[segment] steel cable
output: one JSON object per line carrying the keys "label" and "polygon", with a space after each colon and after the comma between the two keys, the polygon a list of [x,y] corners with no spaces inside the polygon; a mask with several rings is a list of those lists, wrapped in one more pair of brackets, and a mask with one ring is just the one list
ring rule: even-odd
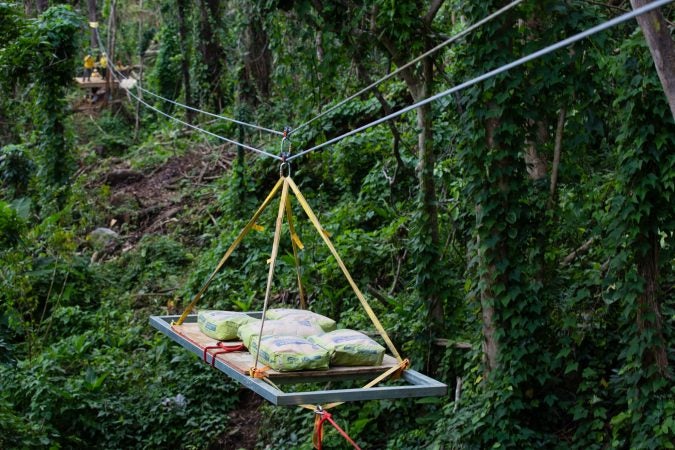
{"label": "steel cable", "polygon": [[300,125],[293,130],[294,133],[324,116],[340,108],[350,101],[354,99],[385,81],[393,77],[409,67],[446,46],[460,39],[486,23],[496,18],[524,1],[522,0],[516,0],[497,11],[477,22],[438,45],[398,68],[394,71],[388,74],[352,95],[346,98],[337,104]]}
{"label": "steel cable", "polygon": [[386,116],[306,150],[301,151],[288,158],[289,161],[337,142],[345,138],[392,119],[412,110],[496,76],[509,70],[546,55],[567,46],[653,10],[672,2],[674,0],[659,0],[629,12],[546,47],[505,65],[434,95]]}

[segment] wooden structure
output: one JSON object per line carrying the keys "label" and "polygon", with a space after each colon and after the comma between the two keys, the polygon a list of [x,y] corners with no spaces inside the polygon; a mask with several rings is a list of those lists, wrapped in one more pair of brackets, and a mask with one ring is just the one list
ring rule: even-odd
{"label": "wooden structure", "polygon": [[[76,82],[80,88],[85,89],[106,88],[107,83],[105,79],[100,77],[93,77],[89,80],[85,81],[82,77],[75,77]],[[113,89],[118,87],[118,82],[114,80],[110,80],[110,85]]]}
{"label": "wooden structure", "polygon": [[[393,386],[376,386],[368,388],[338,389],[296,392],[286,393],[278,388],[276,384],[311,383],[344,380],[368,379],[378,375],[398,365],[396,359],[386,354],[382,366],[332,367],[327,370],[317,370],[294,372],[280,372],[271,370],[265,371],[266,377],[275,384],[249,376],[249,370],[254,364],[253,357],[247,350],[212,355],[219,352],[216,348],[210,351],[209,347],[215,347],[218,341],[207,336],[199,331],[196,315],[189,315],[182,325],[172,325],[180,316],[170,316],[150,316],[150,324],[177,343],[202,358],[206,357],[207,362],[261,396],[275,405],[283,406],[337,402],[439,396],[447,395],[447,385],[411,369],[403,370],[401,378],[406,384],[399,383]],[[260,318],[262,313],[248,313],[253,317]]]}

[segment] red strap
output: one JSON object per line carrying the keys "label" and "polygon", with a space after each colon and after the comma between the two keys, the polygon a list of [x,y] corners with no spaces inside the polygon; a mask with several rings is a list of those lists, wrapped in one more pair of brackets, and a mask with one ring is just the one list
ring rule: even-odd
{"label": "red strap", "polygon": [[208,364],[209,363],[207,359],[208,350],[218,349],[219,351],[210,354],[212,358],[210,364],[213,367],[215,364],[216,356],[220,354],[228,353],[233,352],[240,351],[244,349],[243,343],[231,345],[228,345],[223,342],[218,342],[216,346],[208,346],[204,347],[203,358],[204,362]]}
{"label": "red strap", "polygon": [[315,434],[313,442],[317,450],[322,450],[323,428],[324,421],[328,421],[356,450],[362,450],[347,434],[343,429],[338,426],[336,422],[332,419],[332,415],[328,412],[324,410],[320,411],[316,411],[315,428]]}

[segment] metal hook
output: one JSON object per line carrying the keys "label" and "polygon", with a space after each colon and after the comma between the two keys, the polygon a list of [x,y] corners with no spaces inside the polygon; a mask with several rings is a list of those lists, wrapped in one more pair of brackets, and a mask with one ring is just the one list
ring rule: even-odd
{"label": "metal hook", "polygon": [[[292,145],[289,136],[292,128],[288,127],[284,127],[283,136],[281,143],[280,154],[282,162],[280,166],[280,177],[290,177],[291,171],[290,163],[286,159],[291,155]],[[288,144],[288,148],[286,151],[284,148],[284,144],[286,141]],[[284,171],[286,173],[284,176]]]}
{"label": "metal hook", "polygon": [[291,166],[289,162],[285,161],[285,159],[284,159],[279,168],[280,176],[284,178],[289,177],[290,177],[291,173]]}

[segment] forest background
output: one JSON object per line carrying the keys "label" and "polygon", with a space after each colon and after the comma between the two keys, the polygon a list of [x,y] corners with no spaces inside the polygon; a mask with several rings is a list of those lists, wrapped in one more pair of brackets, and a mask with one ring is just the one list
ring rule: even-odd
{"label": "forest background", "polygon": [[[311,448],[312,413],[267,405],[148,326],[149,315],[180,313],[278,177],[278,163],[197,132],[129,99],[123,91],[92,105],[72,83],[86,53],[102,51],[86,22],[96,21],[111,62],[132,67],[148,90],[194,107],[279,130],[302,123],[504,5],[505,1],[158,0],[65,2],[0,3],[0,448]],[[633,20],[293,161],[292,173],[402,353],[420,370],[450,385],[447,397],[346,404],[336,410],[336,418],[363,448],[673,448],[675,437],[675,385],[673,381],[673,323],[675,319],[675,131],[673,117],[640,26]],[[291,135],[294,152],[305,149],[632,9],[626,0],[527,0],[455,43]],[[212,284],[200,305],[223,309],[261,309],[274,220],[270,211]],[[370,330],[371,325],[310,223],[300,220],[302,277],[311,309],[338,319],[341,326]],[[145,95],[144,100],[159,110],[210,131],[276,153],[281,140]],[[283,241],[273,305],[298,303],[290,241]],[[654,17],[671,46],[675,8],[669,4]],[[326,448],[349,448],[334,430],[327,431]]]}

